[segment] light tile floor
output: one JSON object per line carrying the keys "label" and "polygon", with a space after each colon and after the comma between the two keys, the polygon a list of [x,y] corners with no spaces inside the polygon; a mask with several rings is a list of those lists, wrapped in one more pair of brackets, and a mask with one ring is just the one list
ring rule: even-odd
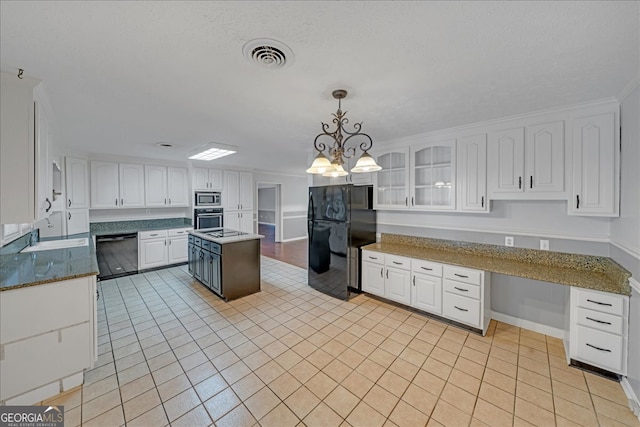
{"label": "light tile floor", "polygon": [[348,302],[332,299],[307,287],[305,270],[264,256],[262,260],[262,292],[226,304],[190,277],[183,266],[101,282],[99,306],[99,359],[94,369],[86,373],[84,386],[44,403],[65,404],[66,425],[105,426],[256,426],[438,426],[567,425],[640,426],[628,407],[625,395],[618,383],[566,366],[561,340],[493,321],[486,338],[436,319],[362,295]]}

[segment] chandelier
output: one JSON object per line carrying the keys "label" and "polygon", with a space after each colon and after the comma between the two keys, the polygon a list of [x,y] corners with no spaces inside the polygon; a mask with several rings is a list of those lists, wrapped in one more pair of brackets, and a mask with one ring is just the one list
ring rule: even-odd
{"label": "chandelier", "polygon": [[[332,132],[328,132],[329,124],[321,122],[323,132],[316,136],[314,142],[314,148],[318,153],[311,166],[305,172],[331,177],[347,176],[348,172],[343,167],[345,159],[350,159],[356,155],[356,147],[359,147],[362,152],[355,166],[349,171],[355,173],[374,172],[382,169],[368,153],[373,144],[371,137],[361,132],[362,122],[353,124],[354,131],[350,132],[343,128],[349,122],[346,116],[346,112],[341,111],[341,100],[347,96],[347,91],[342,89],[332,91],[332,96],[338,100],[338,109],[332,122],[336,124],[336,129]],[[356,145],[351,147],[346,147],[347,143],[354,137],[360,137],[362,141],[359,145],[354,141]],[[332,142],[328,145],[318,139],[327,137],[331,138]]]}

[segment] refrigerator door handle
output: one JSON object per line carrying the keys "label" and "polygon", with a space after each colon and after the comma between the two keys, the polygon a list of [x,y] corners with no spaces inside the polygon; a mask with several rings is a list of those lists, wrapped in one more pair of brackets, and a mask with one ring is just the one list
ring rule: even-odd
{"label": "refrigerator door handle", "polygon": [[309,216],[309,220],[314,221],[315,219],[315,209],[313,197],[313,193],[311,191],[309,194],[308,210],[309,212],[308,218]]}

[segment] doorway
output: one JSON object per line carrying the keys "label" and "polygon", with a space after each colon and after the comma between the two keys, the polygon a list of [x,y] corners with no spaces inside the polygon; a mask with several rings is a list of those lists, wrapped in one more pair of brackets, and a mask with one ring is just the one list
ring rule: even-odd
{"label": "doorway", "polygon": [[281,183],[257,182],[258,206],[258,232],[266,237],[262,240],[272,243],[281,242],[282,238],[281,202],[280,198],[281,188]]}

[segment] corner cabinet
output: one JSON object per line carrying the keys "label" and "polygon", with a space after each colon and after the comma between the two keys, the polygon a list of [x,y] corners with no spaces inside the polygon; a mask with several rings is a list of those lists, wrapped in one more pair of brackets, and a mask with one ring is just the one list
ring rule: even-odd
{"label": "corner cabinet", "polygon": [[619,216],[619,176],[618,172],[620,160],[619,139],[616,123],[616,114],[612,112],[597,114],[575,118],[573,122],[573,131],[572,152],[573,174],[572,199],[569,200],[569,215],[602,216],[615,217]]}
{"label": "corner cabinet", "polygon": [[374,174],[374,209],[405,209],[409,207],[410,187],[410,169],[409,148],[393,150],[378,153],[376,157],[376,163],[383,168]]}

